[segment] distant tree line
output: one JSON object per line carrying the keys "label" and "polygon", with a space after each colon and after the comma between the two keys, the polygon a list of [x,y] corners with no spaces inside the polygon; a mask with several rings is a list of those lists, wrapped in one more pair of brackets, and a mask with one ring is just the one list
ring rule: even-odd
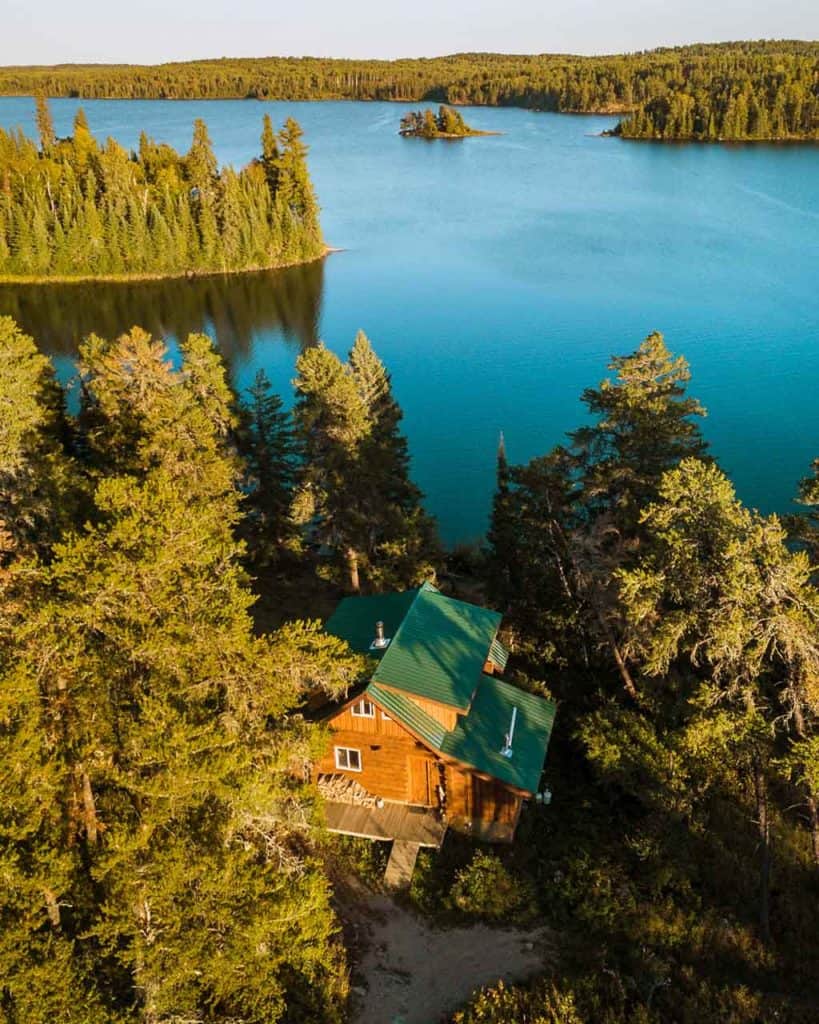
{"label": "distant tree line", "polygon": [[159,275],[236,271],[301,262],[319,257],[323,251],[316,198],[308,172],[302,130],[291,118],[277,134],[265,115],[261,156],[240,171],[218,165],[204,121],[196,120],[190,150],[184,155],[141,134],[138,152],[130,153],[110,138],[101,146],[92,135],[84,111],[77,111],[71,138],[57,139],[46,100],[40,95],[37,106],[39,146],[18,131],[0,131],[0,277],[85,277]]}
{"label": "distant tree line", "polygon": [[154,66],[85,66],[0,69],[0,93],[29,95],[41,91],[52,96],[139,98],[246,98],[299,100],[336,99],[385,100],[524,107],[551,111],[620,113],[626,115],[621,126],[623,136],[634,138],[719,140],[819,138],[819,43],[794,41],[752,41],[689,46],[610,56],[459,54],[439,58],[368,61],[303,58],[226,59]]}

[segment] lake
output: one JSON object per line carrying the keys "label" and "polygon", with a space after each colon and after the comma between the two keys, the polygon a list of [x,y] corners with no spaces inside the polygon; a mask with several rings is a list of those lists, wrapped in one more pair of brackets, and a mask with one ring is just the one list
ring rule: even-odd
{"label": "lake", "polygon": [[[797,484],[819,452],[819,147],[656,145],[599,137],[616,119],[485,108],[464,110],[470,125],[504,134],[455,142],[402,139],[397,134],[399,118],[414,105],[346,102],[302,103],[235,101],[83,101],[93,133],[135,147],[140,130],[186,150],[194,117],[206,118],[219,160],[241,165],[257,154],[264,111],[278,124],[293,115],[305,130],[326,240],[342,250],[320,264],[269,274],[143,284],[0,288],[0,312],[15,315],[67,373],[78,339],[91,331],[111,336],[137,323],[169,336],[203,328],[216,336],[240,388],[263,366],[288,402],[297,352],[319,338],[342,355],[362,327],[391,371],[413,456],[414,474],[448,542],[475,540],[485,529],[493,488],[497,436],[503,430],[510,459],[519,462],[546,451],[584,420],[579,393],[602,378],[611,354],[629,352],[654,328],[692,364],[691,392],[708,408],[705,435],[745,501],[765,512],[790,511]],[[0,124],[34,130],[33,100],[0,97]],[[67,134],[79,100],[54,100],[52,108],[58,134]]]}

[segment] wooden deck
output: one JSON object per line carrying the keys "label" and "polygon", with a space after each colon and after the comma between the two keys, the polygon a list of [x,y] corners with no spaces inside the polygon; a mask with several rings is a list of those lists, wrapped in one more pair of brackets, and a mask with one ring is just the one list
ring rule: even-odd
{"label": "wooden deck", "polygon": [[443,840],[447,826],[428,808],[408,806],[396,803],[386,803],[381,807],[368,807],[338,802],[327,801],[324,806],[327,827],[329,831],[375,840],[400,840],[426,847],[439,848]]}

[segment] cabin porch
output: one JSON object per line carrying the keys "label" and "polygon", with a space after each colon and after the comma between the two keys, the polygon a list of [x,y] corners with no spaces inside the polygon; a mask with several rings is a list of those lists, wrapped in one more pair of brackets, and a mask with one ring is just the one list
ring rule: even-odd
{"label": "cabin porch", "polygon": [[434,811],[428,808],[385,802],[380,806],[364,806],[336,801],[327,801],[324,805],[326,826],[329,831],[374,840],[386,841],[395,840],[437,849],[441,846],[447,826]]}

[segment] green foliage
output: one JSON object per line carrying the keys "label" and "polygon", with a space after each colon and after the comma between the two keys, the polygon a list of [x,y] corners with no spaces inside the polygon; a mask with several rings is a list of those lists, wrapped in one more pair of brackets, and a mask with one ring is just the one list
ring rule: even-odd
{"label": "green foliage", "polygon": [[579,647],[584,667],[597,660],[600,652],[615,663],[627,692],[636,692],[618,641],[619,623],[615,579],[617,570],[631,561],[645,534],[639,518],[641,506],[655,497],[664,472],[686,456],[703,457],[706,447],[695,421],[705,410],[684,392],[690,375],[686,361],[670,354],[660,333],[649,335],[631,355],[613,357],[610,367],[617,375],[583,391],[582,399],[591,414],[591,423],[570,434],[570,443],[521,467],[507,465],[505,451],[499,464],[498,483],[489,538],[487,583],[491,594],[510,614],[522,645],[554,651],[553,659],[566,664],[565,650]]}
{"label": "green foliage", "polygon": [[351,590],[359,590],[362,577],[374,590],[413,587],[434,576],[436,563],[440,557],[434,524],[421,507],[421,493],[410,480],[407,443],[400,431],[401,411],[392,394],[390,378],[363,332],[359,332],[346,364],[322,345],[304,351],[297,361],[295,419],[304,454],[304,464],[294,502],[294,516],[329,553],[336,568],[346,567]]}
{"label": "green foliage", "polygon": [[336,99],[415,101],[435,99],[447,104],[514,106],[553,111],[627,114],[617,131],[628,137],[713,141],[806,138],[819,138],[819,95],[816,77],[819,48],[815,42],[772,40],[684,46],[616,56],[462,54],[423,60],[329,60],[321,58],[224,59],[153,66],[5,67],[0,74],[0,92],[100,98],[246,98],[295,100]]}
{"label": "green foliage", "polygon": [[457,138],[481,133],[474,130],[466,124],[461,114],[449,106],[441,105],[437,116],[430,110],[411,112],[403,116],[400,123],[400,134],[404,136],[415,136],[428,139],[439,137]]}
{"label": "green foliage", "polygon": [[452,906],[464,914],[496,923],[503,922],[508,923],[525,918],[531,913],[533,896],[525,882],[511,873],[495,855],[477,850],[469,864],[457,872],[451,889],[450,900]]}
{"label": "green foliage", "polygon": [[242,421],[239,437],[239,446],[244,459],[245,473],[244,489],[246,493],[244,526],[254,561],[264,566],[281,557],[286,548],[297,546],[296,527],[291,512],[298,471],[299,449],[290,415],[284,411],[281,398],[273,392],[268,377],[260,369],[241,408]]}
{"label": "green foliage", "polygon": [[205,123],[197,119],[189,152],[182,156],[166,144],[157,144],[142,133],[138,153],[128,153],[112,139],[98,145],[81,110],[76,117],[73,138],[55,140],[47,106],[42,98],[38,102],[39,148],[21,133],[0,133],[0,237],[0,276],[46,278],[145,276],[225,272],[280,266],[318,258],[324,252],[318,217],[318,207],[307,170],[306,151],[299,126],[290,118],[276,138],[267,119],[262,140],[263,156],[237,173],[230,167],[219,170]]}
{"label": "green foliage", "polygon": [[373,889],[377,889],[382,883],[385,870],[389,859],[390,843],[337,834],[328,833],[323,838],[321,848],[322,855],[327,863],[330,875],[353,873]]}
{"label": "green foliage", "polygon": [[456,1013],[452,1019],[452,1024],[585,1024],[576,1009],[574,996],[569,992],[562,991],[554,983],[540,983],[531,991],[521,987],[507,986],[501,980],[496,987],[483,989],[472,1001],[466,1010]]}
{"label": "green foliage", "polygon": [[[488,558],[488,586],[510,612],[515,663],[535,678],[546,678],[561,707],[547,765],[553,805],[521,820],[512,868],[531,880],[546,921],[560,930],[569,990],[581,1019],[611,1024],[812,1019],[817,1003],[815,901],[819,892],[819,815],[817,811],[819,708],[819,606],[809,558],[790,544],[779,520],[743,508],[727,479],[707,457],[696,422],[703,409],[686,395],[688,368],[653,334],[633,354],[613,360],[616,376],[583,394],[592,421],[571,435],[571,443],[521,467],[509,466],[501,448]],[[538,1019],[543,993],[521,988],[508,998],[521,1020]]]}
{"label": "green foliage", "polygon": [[33,340],[21,332],[10,317],[0,317],[0,502],[0,565],[22,554],[38,553],[45,556],[74,511],[79,495],[77,474],[66,450],[67,428],[64,417],[62,396],[49,360],[38,353]]}
{"label": "green foliage", "polygon": [[[94,488],[90,508],[65,528],[45,568],[19,557],[3,574],[0,611],[0,769],[5,792],[15,797],[0,808],[3,878],[0,1007],[8,1020],[81,1019],[90,1021],[149,1020],[339,1021],[346,993],[346,971],[326,879],[310,853],[311,792],[302,780],[313,753],[313,735],[296,711],[308,691],[342,692],[361,675],[364,661],[313,623],[293,622],[271,636],[255,636],[249,611],[254,600],[241,564],[243,549],[233,534],[241,516],[240,465],[231,443],[237,419],[223,365],[208,339],[194,334],[181,342],[178,370],[164,345],[137,328],[113,343],[92,336],[83,346],[80,363],[82,390],[77,451]],[[20,414],[42,429],[49,420],[35,389],[11,393]],[[52,380],[12,332],[36,380]]]}
{"label": "green foliage", "polygon": [[813,461],[811,475],[802,479],[799,484],[797,501],[807,508],[807,514],[789,517],[788,524],[793,535],[807,547],[814,565],[819,561],[819,458]]}

